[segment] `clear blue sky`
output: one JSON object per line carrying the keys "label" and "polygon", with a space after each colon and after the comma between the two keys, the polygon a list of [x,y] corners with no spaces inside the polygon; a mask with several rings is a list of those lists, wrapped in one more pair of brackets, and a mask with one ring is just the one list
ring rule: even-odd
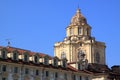
{"label": "clear blue sky", "polygon": [[11,46],[25,49],[37,52],[42,52],[53,56],[54,53],[53,48],[54,43],[63,40],[66,34],[65,29],[69,24],[72,16],[74,15],[79,3],[79,6],[83,15],[87,18],[88,24],[91,25],[92,29],[92,36],[96,37],[96,40],[105,42],[107,47],[106,48],[106,61],[109,66],[116,65],[120,65],[120,15],[120,0],[0,0],[0,45],[3,46],[7,46],[7,42],[6,39],[10,39],[11,45]]}

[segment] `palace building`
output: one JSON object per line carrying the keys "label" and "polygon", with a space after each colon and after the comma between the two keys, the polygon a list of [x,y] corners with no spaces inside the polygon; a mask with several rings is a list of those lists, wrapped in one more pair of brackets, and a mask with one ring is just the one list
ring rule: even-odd
{"label": "palace building", "polygon": [[106,57],[105,52],[106,46],[104,42],[97,41],[94,39],[96,38],[91,36],[91,27],[87,22],[86,18],[82,15],[80,9],[77,9],[76,13],[75,14],[72,18],[70,23],[66,28],[66,36],[63,41],[55,43],[54,46],[54,55],[53,57],[49,55],[41,53],[34,52],[29,50],[26,50],[9,46],[6,47],[0,46],[0,80],[120,80],[120,66],[115,65],[110,68],[106,65]]}

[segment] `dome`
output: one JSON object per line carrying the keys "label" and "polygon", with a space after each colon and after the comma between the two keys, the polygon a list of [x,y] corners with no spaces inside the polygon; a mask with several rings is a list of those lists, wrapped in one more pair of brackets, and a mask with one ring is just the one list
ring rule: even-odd
{"label": "dome", "polygon": [[71,20],[70,25],[82,25],[87,23],[86,19],[85,18],[81,13],[79,8],[78,8],[75,15],[73,16]]}

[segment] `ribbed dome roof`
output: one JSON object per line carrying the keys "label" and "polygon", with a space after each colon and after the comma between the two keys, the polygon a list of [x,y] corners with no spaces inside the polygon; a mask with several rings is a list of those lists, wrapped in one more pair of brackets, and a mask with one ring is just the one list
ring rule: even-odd
{"label": "ribbed dome roof", "polygon": [[78,8],[75,15],[72,17],[70,25],[80,25],[88,23],[87,22],[85,18],[81,13],[79,8]]}

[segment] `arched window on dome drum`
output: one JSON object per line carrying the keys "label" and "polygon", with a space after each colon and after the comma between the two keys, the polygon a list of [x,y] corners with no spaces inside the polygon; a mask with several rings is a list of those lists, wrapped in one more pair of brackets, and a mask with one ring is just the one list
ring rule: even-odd
{"label": "arched window on dome drum", "polygon": [[80,35],[82,31],[80,30],[82,30],[80,26],[78,29],[78,35]]}
{"label": "arched window on dome drum", "polygon": [[95,55],[95,62],[98,63],[100,62],[100,54],[97,52]]}
{"label": "arched window on dome drum", "polygon": [[61,59],[67,58],[66,57],[66,56],[65,52],[62,52],[61,55]]}

